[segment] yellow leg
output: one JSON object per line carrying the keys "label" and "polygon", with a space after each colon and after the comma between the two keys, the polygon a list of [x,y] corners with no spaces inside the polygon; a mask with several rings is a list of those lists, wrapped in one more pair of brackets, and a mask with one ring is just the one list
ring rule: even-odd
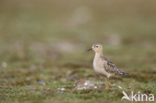
{"label": "yellow leg", "polygon": [[107,78],[107,85],[105,89],[108,90],[109,88],[109,78]]}

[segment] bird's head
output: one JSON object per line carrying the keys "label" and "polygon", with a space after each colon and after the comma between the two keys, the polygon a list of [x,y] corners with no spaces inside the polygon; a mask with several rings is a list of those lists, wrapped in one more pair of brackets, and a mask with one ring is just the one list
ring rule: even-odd
{"label": "bird's head", "polygon": [[86,51],[95,50],[93,51],[97,53],[102,51],[103,49],[102,45],[97,43],[95,44],[93,44],[91,49],[90,49]]}

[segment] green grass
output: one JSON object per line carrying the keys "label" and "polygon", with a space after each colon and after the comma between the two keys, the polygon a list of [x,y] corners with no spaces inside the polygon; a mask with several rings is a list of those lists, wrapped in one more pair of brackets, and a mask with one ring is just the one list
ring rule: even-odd
{"label": "green grass", "polygon": [[[120,103],[123,95],[122,91],[124,90],[129,95],[133,90],[136,94],[139,90],[141,93],[154,94],[156,99],[156,55],[156,23],[155,19],[156,15],[156,10],[155,1],[148,1],[143,0],[142,2],[136,1],[127,1],[123,0],[119,1],[114,0],[112,1],[107,0],[103,1],[69,1],[71,0],[63,1],[45,0],[44,2],[27,0],[28,1],[17,1],[13,2],[9,1],[1,1],[0,6],[0,102],[3,103],[40,103],[44,102],[49,103],[53,102],[58,103],[78,103],[83,102],[90,103],[101,102]],[[111,90],[105,90],[104,88],[83,90],[79,91],[75,89],[75,84],[79,79],[89,80],[95,82],[102,82],[106,83],[106,78],[98,76],[93,70],[92,63],[94,56],[94,51],[87,52],[86,50],[90,48],[95,43],[101,43],[103,46],[103,54],[114,63],[120,69],[130,74],[126,76],[114,76],[110,78]],[[65,88],[65,91],[58,90],[58,88]],[[123,100],[124,103],[130,103],[126,100]],[[117,87],[120,86],[124,88],[122,90]],[[43,81],[45,83],[39,83]]]}

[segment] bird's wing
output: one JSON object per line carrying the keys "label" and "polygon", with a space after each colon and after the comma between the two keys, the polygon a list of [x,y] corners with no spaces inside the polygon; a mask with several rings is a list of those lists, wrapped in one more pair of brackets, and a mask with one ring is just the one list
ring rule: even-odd
{"label": "bird's wing", "polygon": [[105,59],[104,67],[105,71],[111,74],[125,75],[127,75],[127,74],[119,70],[114,63],[109,60],[105,57],[103,56],[104,61]]}

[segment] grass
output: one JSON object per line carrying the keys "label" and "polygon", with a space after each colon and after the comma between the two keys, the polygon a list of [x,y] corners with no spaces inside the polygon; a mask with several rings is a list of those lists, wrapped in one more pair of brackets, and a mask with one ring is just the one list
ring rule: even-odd
{"label": "grass", "polygon": [[[44,102],[48,103],[52,102],[61,103],[71,102],[74,103],[87,102],[85,103],[103,102],[120,103],[123,95],[122,92],[123,90],[129,95],[133,90],[136,94],[139,91],[143,93],[156,95],[156,71],[155,66],[156,58],[155,54],[156,50],[155,46],[156,42],[156,38],[155,5],[155,1],[148,1],[143,0],[142,2],[136,1],[128,1],[122,0],[117,2],[116,0],[111,1],[107,0],[103,1],[70,1],[71,0],[63,1],[53,1],[45,0],[44,3],[41,1],[17,1],[13,2],[9,1],[1,1],[0,6],[0,64],[0,103],[11,103],[9,102],[17,103],[21,102],[28,103],[40,103]],[[94,51],[86,52],[94,43],[101,43],[104,48],[103,52],[105,56],[115,63],[119,69],[130,74],[127,76],[114,76],[110,78],[111,89],[106,91],[104,88],[82,90],[80,91],[75,89],[75,83],[81,79],[97,82],[102,82],[106,83],[106,79],[97,75],[94,71],[92,65],[94,55]],[[58,89],[58,88],[65,88],[64,92]],[[126,100],[123,100],[124,103],[130,103]],[[122,90],[117,87],[120,86],[124,89]]]}

